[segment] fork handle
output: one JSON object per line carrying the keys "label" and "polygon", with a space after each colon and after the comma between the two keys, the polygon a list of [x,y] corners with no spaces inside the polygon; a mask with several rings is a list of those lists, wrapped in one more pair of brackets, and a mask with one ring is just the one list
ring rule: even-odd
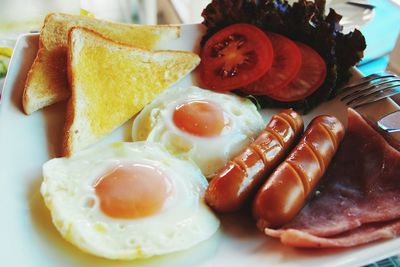
{"label": "fork handle", "polygon": [[396,111],[395,111],[381,118],[377,123],[380,128],[390,133],[393,132],[399,132],[400,130],[400,110]]}

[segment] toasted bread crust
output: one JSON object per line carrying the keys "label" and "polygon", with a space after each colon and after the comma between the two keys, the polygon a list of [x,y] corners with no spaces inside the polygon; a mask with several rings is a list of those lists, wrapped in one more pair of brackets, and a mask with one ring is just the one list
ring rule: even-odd
{"label": "toasted bread crust", "polygon": [[27,74],[26,82],[25,83],[22,98],[22,106],[23,110],[26,115],[29,115],[35,111],[36,109],[34,108],[32,103],[30,103],[31,99],[28,95],[29,94],[29,90],[28,88],[31,83],[32,85],[33,80],[33,76],[36,71],[36,68],[38,68],[40,63],[39,64],[39,60],[42,58],[39,56],[40,50],[43,45],[39,37],[39,44],[38,49],[39,47],[37,54],[31,67]]}
{"label": "toasted bread crust", "polygon": [[76,107],[74,99],[75,95],[75,83],[73,78],[74,76],[74,71],[72,67],[73,65],[73,56],[72,33],[75,27],[69,31],[68,36],[67,64],[67,74],[68,82],[71,92],[71,96],[67,103],[67,108],[65,120],[64,133],[62,147],[62,156],[68,157],[72,155],[72,140],[70,132],[72,126],[75,119],[75,113],[74,111]]}
{"label": "toasted bread crust", "polygon": [[[51,13],[46,16],[41,32],[40,39],[43,46],[50,50],[54,47],[67,46],[68,42],[68,34],[72,27],[81,27],[93,30],[102,33],[103,36],[108,36],[110,39],[131,45],[134,43],[139,44],[134,40],[127,40],[124,34],[131,35],[130,30],[139,29],[142,31],[156,35],[159,41],[169,40],[179,38],[181,33],[181,29],[179,26],[167,25],[145,25],[122,23],[101,19],[97,19],[92,17],[68,14],[64,13]],[[153,49],[157,43],[153,40],[147,43],[141,43],[140,47],[147,49]],[[108,31],[112,28],[112,32]]]}
{"label": "toasted bread crust", "polygon": [[32,82],[33,77],[35,70],[35,69],[39,63],[38,62],[39,58],[37,54],[32,66],[27,75],[27,77],[23,92],[22,101],[22,106],[23,110],[26,115],[29,115],[35,111],[35,108],[33,108],[31,103],[29,102],[31,101],[29,96],[28,95],[29,91],[29,87]]}

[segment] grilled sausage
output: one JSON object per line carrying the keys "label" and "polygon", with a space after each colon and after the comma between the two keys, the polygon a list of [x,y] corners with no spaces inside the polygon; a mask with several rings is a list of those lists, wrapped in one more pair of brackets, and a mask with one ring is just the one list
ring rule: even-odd
{"label": "grilled sausage", "polygon": [[278,228],[291,220],[299,211],[302,207],[307,197],[314,188],[326,170],[338,147],[344,135],[344,128],[341,122],[336,118],[332,116],[323,115],[313,119],[299,143],[288,156],[283,163],[281,163],[257,193],[253,203],[253,214],[257,222],[257,226],[262,230],[267,227],[270,228]]}
{"label": "grilled sausage", "polygon": [[211,178],[211,181],[206,191],[205,199],[209,206],[215,210],[221,212],[237,211],[246,201],[250,196],[254,195],[256,191],[263,182],[267,172],[270,172],[285,156],[303,131],[303,121],[300,115],[293,110],[287,109],[273,116],[270,122],[254,142],[244,149],[240,154],[230,161]]}

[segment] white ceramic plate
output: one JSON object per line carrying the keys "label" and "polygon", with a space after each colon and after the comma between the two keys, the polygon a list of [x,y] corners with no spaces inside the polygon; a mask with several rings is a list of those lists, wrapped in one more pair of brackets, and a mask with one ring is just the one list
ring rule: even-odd
{"label": "white ceramic plate", "polygon": [[[400,238],[349,249],[309,250],[286,247],[276,240],[269,238],[258,232],[249,217],[243,214],[222,217],[222,228],[210,239],[189,250],[147,260],[131,261],[111,261],[85,254],[61,238],[51,222],[50,215],[39,192],[42,179],[41,167],[44,162],[58,155],[64,118],[65,104],[60,103],[28,116],[23,113],[21,107],[21,97],[26,76],[36,54],[38,35],[26,35],[19,38],[10,66],[0,106],[0,260],[0,266],[35,266],[39,267],[52,266],[181,266],[334,266],[358,266],[384,258],[400,252]],[[186,50],[196,50],[201,28],[197,25],[182,26],[182,38],[163,47]],[[304,119],[308,120],[316,114],[329,113],[344,119],[346,114],[344,106],[335,100],[322,105]],[[110,142],[116,140],[130,141],[131,120],[101,142]],[[190,76],[175,86],[193,83]],[[264,110],[265,119],[268,119],[273,110]]]}

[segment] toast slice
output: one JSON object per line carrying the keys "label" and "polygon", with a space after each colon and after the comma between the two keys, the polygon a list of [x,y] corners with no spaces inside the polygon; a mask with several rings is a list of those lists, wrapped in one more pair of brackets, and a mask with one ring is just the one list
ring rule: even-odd
{"label": "toast slice", "polygon": [[70,94],[67,85],[67,68],[66,64],[67,58],[68,32],[72,27],[81,26],[97,31],[108,38],[121,43],[141,47],[147,49],[156,49],[167,41],[178,38],[180,33],[180,26],[142,25],[135,25],[110,22],[89,17],[57,13],[51,13],[46,18],[40,35],[39,50],[35,60],[28,74],[22,99],[23,109],[26,114],[30,114],[39,109],[57,102],[62,101],[68,98]]}
{"label": "toast slice", "polygon": [[63,155],[68,156],[98,141],[135,115],[158,94],[193,70],[200,62],[199,56],[195,53],[183,51],[152,51],[120,44],[112,41],[89,29],[77,27],[72,29],[69,35],[68,64],[68,77],[71,89],[71,96],[68,102],[66,115],[65,134],[63,144]]}

